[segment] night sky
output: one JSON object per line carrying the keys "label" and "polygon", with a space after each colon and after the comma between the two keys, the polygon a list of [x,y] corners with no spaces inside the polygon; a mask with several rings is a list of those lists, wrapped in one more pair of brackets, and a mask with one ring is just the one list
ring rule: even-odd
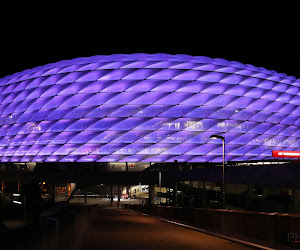
{"label": "night sky", "polygon": [[297,16],[290,14],[288,18],[282,16],[283,10],[256,9],[246,12],[249,6],[245,6],[241,9],[234,8],[230,13],[223,9],[205,8],[201,5],[177,6],[153,6],[143,2],[139,5],[129,6],[119,6],[116,1],[108,5],[96,4],[75,12],[56,9],[48,12],[38,10],[2,13],[1,17],[1,35],[0,40],[1,58],[0,77],[37,66],[72,58],[121,53],[127,54],[134,53],[154,53],[187,54],[195,56],[206,56],[214,58],[222,58],[232,61],[238,61],[246,64],[250,64],[300,78],[299,64],[298,60],[300,53]]}

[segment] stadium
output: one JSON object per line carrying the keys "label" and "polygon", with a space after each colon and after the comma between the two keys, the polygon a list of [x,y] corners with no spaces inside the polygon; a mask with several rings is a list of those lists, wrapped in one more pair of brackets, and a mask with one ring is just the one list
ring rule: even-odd
{"label": "stadium", "polygon": [[0,79],[0,157],[1,162],[175,162],[222,162],[222,141],[209,139],[213,135],[225,137],[226,149],[226,161],[256,161],[273,159],[272,151],[300,151],[300,107],[300,81],[293,77],[264,68],[238,62],[199,56],[158,54],[116,54],[72,59],[33,68]]}

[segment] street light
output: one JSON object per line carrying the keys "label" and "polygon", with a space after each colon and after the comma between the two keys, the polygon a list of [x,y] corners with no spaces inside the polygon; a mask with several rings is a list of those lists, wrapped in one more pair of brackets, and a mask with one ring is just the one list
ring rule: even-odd
{"label": "street light", "polygon": [[222,206],[224,210],[225,208],[225,181],[224,177],[225,161],[225,137],[217,135],[212,135],[211,134],[210,139],[220,139],[222,140],[223,148],[223,160],[222,177]]}

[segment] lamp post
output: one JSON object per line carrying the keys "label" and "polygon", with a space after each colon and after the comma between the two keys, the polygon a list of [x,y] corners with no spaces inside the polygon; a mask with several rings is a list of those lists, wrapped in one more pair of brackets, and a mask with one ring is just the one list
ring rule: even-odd
{"label": "lamp post", "polygon": [[225,137],[217,135],[212,135],[211,134],[210,139],[220,139],[222,140],[223,148],[223,159],[222,176],[222,206],[224,210],[225,208],[225,180],[224,176],[225,162]]}

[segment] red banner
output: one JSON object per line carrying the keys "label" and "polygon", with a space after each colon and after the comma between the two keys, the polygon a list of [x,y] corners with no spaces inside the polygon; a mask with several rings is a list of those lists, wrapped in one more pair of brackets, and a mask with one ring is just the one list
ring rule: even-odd
{"label": "red banner", "polygon": [[289,158],[300,158],[300,151],[278,151],[274,150],[273,152],[272,150],[272,156],[274,157]]}

